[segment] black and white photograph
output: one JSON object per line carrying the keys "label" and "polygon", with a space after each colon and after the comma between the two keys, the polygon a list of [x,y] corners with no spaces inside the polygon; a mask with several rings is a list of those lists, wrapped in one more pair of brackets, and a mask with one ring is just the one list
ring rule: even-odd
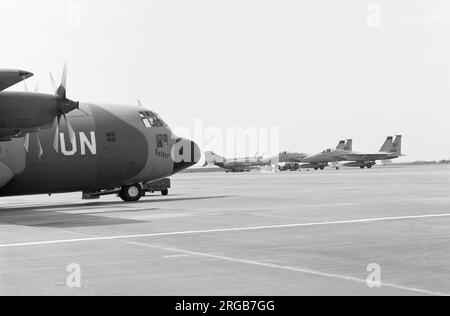
{"label": "black and white photograph", "polygon": [[275,312],[287,307],[282,299],[317,296],[450,296],[450,0],[0,0],[0,263],[0,296],[153,296],[152,305],[174,313]]}

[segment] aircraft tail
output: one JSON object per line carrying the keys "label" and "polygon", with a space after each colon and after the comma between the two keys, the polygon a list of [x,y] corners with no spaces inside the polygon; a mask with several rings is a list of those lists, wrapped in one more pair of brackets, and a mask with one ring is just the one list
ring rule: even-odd
{"label": "aircraft tail", "polygon": [[223,163],[225,162],[225,158],[214,153],[215,152],[210,151],[209,152],[205,152],[205,165],[203,166],[212,165],[213,165],[217,163]]}
{"label": "aircraft tail", "polygon": [[398,156],[402,156],[402,135],[397,135],[392,145],[390,152],[395,154]]}
{"label": "aircraft tail", "polygon": [[341,140],[336,148],[337,149],[344,150],[345,146],[345,141],[343,140]]}
{"label": "aircraft tail", "polygon": [[353,151],[353,141],[352,139],[348,139],[344,147],[344,150],[347,151]]}
{"label": "aircraft tail", "polygon": [[392,136],[388,136],[386,140],[382,147],[381,146],[380,152],[390,152],[392,148],[393,144],[393,138]]}

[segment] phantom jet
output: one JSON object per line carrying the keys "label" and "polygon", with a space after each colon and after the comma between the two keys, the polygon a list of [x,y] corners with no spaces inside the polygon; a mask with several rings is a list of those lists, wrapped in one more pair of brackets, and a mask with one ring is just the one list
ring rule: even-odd
{"label": "phantom jet", "polygon": [[116,194],[126,202],[138,201],[144,194],[144,184],[170,176],[197,163],[201,155],[199,147],[192,141],[175,136],[165,122],[155,113],[139,105],[133,106],[101,105],[71,101],[66,95],[67,69],[65,65],[60,86],[55,85],[55,95],[25,92],[5,92],[4,90],[33,76],[30,72],[15,70],[0,70],[0,196],[18,196],[22,195],[63,193],[82,191],[84,198],[97,198],[102,195]]}
{"label": "phantom jet", "polygon": [[204,167],[210,165],[214,165],[218,167],[222,168],[226,170],[226,172],[247,172],[260,167],[270,165],[271,163],[271,159],[263,159],[263,157],[259,156],[243,158],[227,159],[223,157],[218,155],[211,151],[205,153],[205,162]]}
{"label": "phantom jet", "polygon": [[339,169],[338,161],[339,162],[344,160],[339,156],[348,153],[352,153],[352,142],[353,142],[350,138],[347,142],[343,140],[339,142],[338,146],[334,149],[329,149],[325,150],[319,154],[311,155],[303,159],[304,164],[299,167],[306,169],[323,170],[331,163],[335,164],[337,169]]}

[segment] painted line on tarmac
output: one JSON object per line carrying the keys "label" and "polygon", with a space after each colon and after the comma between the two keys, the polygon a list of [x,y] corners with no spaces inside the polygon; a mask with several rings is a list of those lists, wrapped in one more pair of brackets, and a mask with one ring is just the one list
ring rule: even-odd
{"label": "painted line on tarmac", "polygon": [[186,257],[190,257],[190,254],[182,253],[183,254],[174,255],[164,256],[164,258],[168,259],[179,258]]}
{"label": "painted line on tarmac", "polygon": [[[170,251],[187,255],[207,258],[243,264],[256,266],[273,269],[294,272],[327,278],[350,281],[365,285],[369,290],[368,282],[369,281],[355,277],[337,274],[327,273],[309,269],[273,264],[252,260],[242,259],[219,255],[192,251],[147,244],[140,242],[132,242],[124,241],[127,243],[144,247],[168,251]],[[422,295],[439,296],[449,296],[449,294],[410,287],[382,282],[380,287],[391,288],[410,292],[414,292]],[[375,288],[373,290],[379,289],[381,288]]]}
{"label": "painted line on tarmac", "polygon": [[271,225],[265,226],[242,227],[232,228],[224,228],[204,230],[169,232],[128,235],[106,236],[71,239],[40,241],[5,244],[0,244],[0,249],[33,246],[38,246],[62,244],[102,241],[147,238],[154,237],[177,236],[185,235],[208,234],[213,233],[230,232],[251,231],[266,230],[284,228],[314,227],[319,226],[368,223],[409,220],[422,219],[441,218],[450,217],[450,213],[445,214],[419,215],[411,216],[389,217],[348,220],[321,222],[302,223],[294,224]]}

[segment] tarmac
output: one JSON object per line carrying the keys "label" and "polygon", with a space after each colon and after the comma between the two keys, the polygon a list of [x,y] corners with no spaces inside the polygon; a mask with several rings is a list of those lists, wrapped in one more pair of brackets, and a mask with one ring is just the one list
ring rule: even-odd
{"label": "tarmac", "polygon": [[149,195],[137,203],[127,204],[112,195],[97,201],[81,201],[81,193],[46,196],[33,196],[0,198],[0,295],[179,295],[183,296],[330,295],[450,295],[450,166],[438,166],[310,171],[279,173],[257,172],[238,174],[213,173],[183,174],[173,176],[170,196]]}

